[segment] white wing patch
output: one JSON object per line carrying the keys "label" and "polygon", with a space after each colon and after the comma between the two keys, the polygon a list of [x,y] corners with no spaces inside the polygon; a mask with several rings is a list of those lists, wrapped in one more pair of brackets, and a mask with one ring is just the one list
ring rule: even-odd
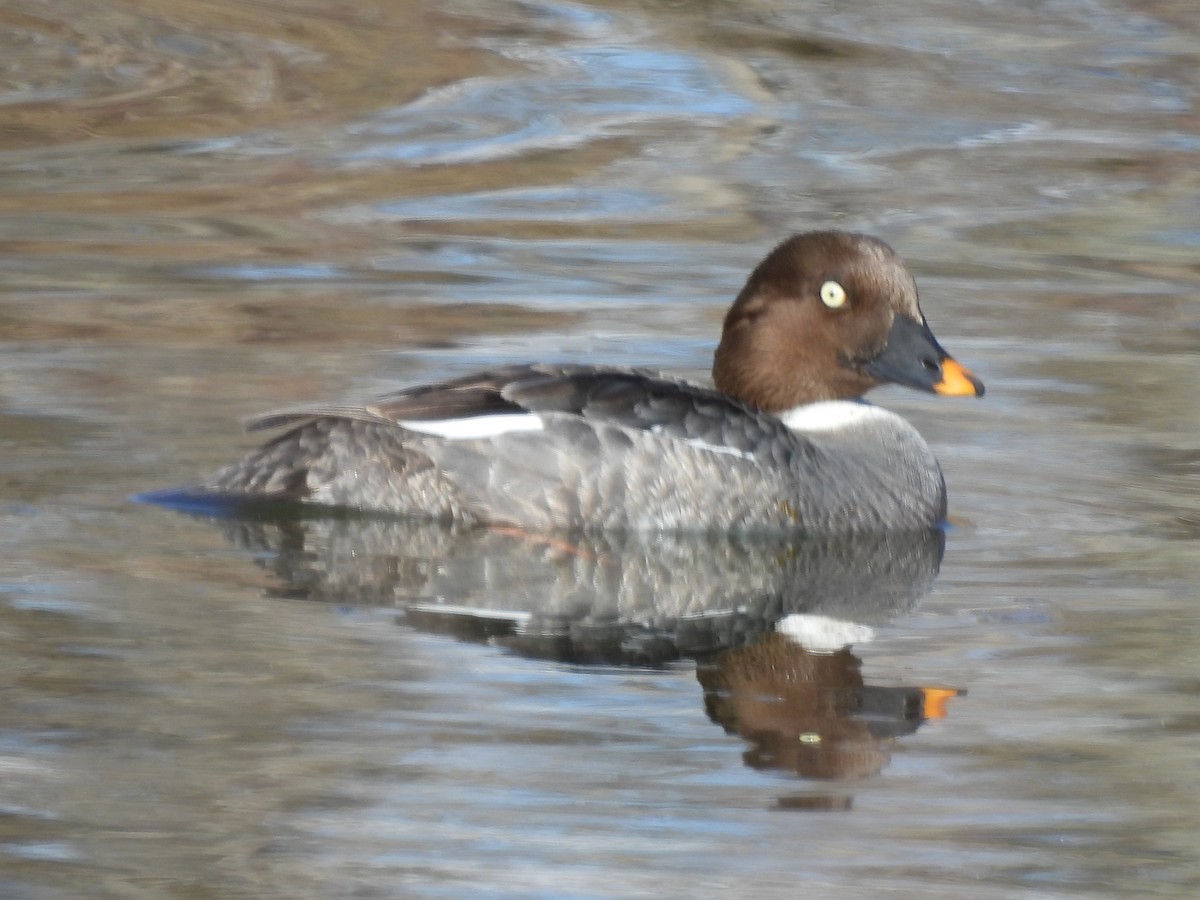
{"label": "white wing patch", "polygon": [[435,602],[419,602],[406,605],[407,609],[422,612],[433,613],[451,616],[461,616],[476,619],[509,620],[523,627],[532,617],[531,612],[519,610],[493,610],[467,605],[458,605],[437,601]]}
{"label": "white wing patch", "polygon": [[540,431],[544,429],[543,419],[535,413],[523,414],[496,414],[437,420],[397,420],[400,426],[412,431],[436,436],[451,440],[465,440],[492,437],[506,433]]}
{"label": "white wing patch", "polygon": [[809,432],[830,431],[847,428],[869,422],[897,418],[894,413],[866,402],[848,401],[823,401],[793,408],[778,415],[784,424],[794,431]]}
{"label": "white wing patch", "polygon": [[709,452],[750,460],[754,459],[753,454],[733,447],[722,445],[714,445],[698,439],[685,439],[684,443]]}
{"label": "white wing patch", "polygon": [[[699,449],[714,453],[750,460],[754,459],[753,454],[736,448],[724,445],[715,445],[696,438],[681,438],[682,442]],[[663,436],[667,434],[667,430],[660,424],[655,424],[648,429],[650,433],[656,436]]]}

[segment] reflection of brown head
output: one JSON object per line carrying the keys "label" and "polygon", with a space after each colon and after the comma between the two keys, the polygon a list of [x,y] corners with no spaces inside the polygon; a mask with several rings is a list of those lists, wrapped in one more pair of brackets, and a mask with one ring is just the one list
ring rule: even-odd
{"label": "reflection of brown head", "polygon": [[709,718],[754,744],[746,753],[746,763],[755,768],[785,768],[809,778],[841,779],[876,775],[888,764],[890,741],[873,738],[865,721],[853,717],[860,709],[863,684],[859,660],[847,648],[832,654],[815,654],[779,634],[769,634],[753,645],[725,652],[697,668]]}

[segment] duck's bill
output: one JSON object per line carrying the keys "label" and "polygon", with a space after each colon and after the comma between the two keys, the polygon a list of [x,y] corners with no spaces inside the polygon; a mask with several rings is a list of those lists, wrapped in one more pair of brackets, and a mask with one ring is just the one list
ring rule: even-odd
{"label": "duck's bill", "polygon": [[983,396],[985,389],[982,382],[967,369],[951,357],[947,356],[941,360],[942,378],[932,386],[936,393],[949,396]]}
{"label": "duck's bill", "polygon": [[889,382],[948,396],[983,396],[985,389],[981,381],[942,349],[926,323],[902,316],[895,316],[887,344],[882,352],[864,365],[865,372],[882,382]]}

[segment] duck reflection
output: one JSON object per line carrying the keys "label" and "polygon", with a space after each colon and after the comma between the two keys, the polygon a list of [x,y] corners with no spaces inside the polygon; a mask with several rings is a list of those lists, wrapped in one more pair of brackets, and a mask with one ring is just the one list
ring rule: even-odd
{"label": "duck reflection", "polygon": [[451,529],[418,522],[356,518],[243,518],[215,520],[235,544],[250,551],[280,578],[279,594],[342,604],[396,606],[404,623],[419,630],[498,644],[524,656],[575,664],[660,667],[681,660],[694,660],[707,714],[714,722],[749,742],[744,761],[755,769],[784,769],[810,779],[847,779],[877,775],[888,763],[893,742],[942,714],[953,689],[871,685],[864,682],[861,660],[849,647],[870,640],[873,628],[911,609],[931,588],[942,558],[945,537],[938,531],[831,537],[644,534],[545,537],[513,531]]}
{"label": "duck reflection", "polygon": [[833,652],[818,652],[781,633],[768,634],[748,646],[726,651],[698,663],[697,676],[704,691],[705,708],[711,720],[750,743],[743,759],[754,769],[787,769],[807,778],[822,779],[862,778],[878,774],[889,762],[891,745],[896,738],[914,731],[927,719],[943,717],[947,698],[960,694],[956,689],[878,686],[865,684],[861,674],[862,660],[844,646]]}

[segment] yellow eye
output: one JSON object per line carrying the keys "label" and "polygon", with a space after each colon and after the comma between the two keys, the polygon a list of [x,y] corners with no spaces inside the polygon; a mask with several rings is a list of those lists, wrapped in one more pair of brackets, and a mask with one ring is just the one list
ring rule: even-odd
{"label": "yellow eye", "polygon": [[820,289],[820,295],[823,302],[827,307],[834,309],[842,307],[845,303],[847,299],[846,291],[838,282],[830,280],[823,283]]}

